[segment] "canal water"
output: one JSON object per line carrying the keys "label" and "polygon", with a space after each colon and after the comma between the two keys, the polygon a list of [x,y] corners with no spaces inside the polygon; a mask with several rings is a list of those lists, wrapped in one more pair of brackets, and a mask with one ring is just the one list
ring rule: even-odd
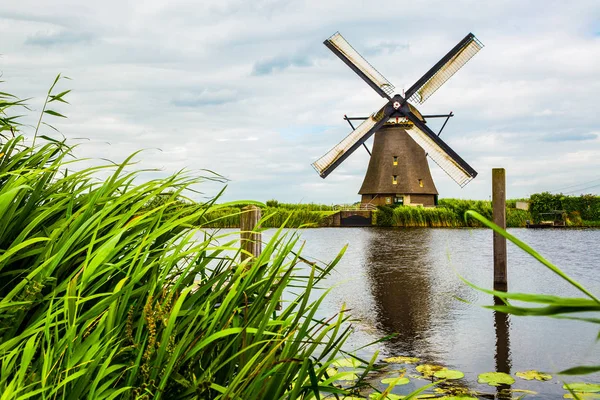
{"label": "canal water", "polygon": [[[349,245],[346,254],[324,286],[333,288],[319,310],[322,316],[333,316],[344,304],[353,312],[355,330],[346,345],[347,349],[357,348],[387,335],[396,334],[394,338],[358,352],[359,356],[368,357],[376,350],[380,350],[380,358],[395,356],[417,356],[424,362],[438,364],[465,372],[464,384],[475,390],[494,394],[496,389],[477,383],[477,374],[485,372],[500,371],[512,373],[533,369],[552,372],[582,364],[597,365],[600,354],[596,341],[599,325],[541,317],[517,317],[496,313],[481,306],[494,304],[492,297],[471,288],[460,280],[459,275],[481,287],[492,288],[492,232],[484,229],[380,228],[322,228],[301,230],[301,239],[306,242],[302,255],[313,260],[330,261],[345,244]],[[513,229],[509,231],[527,243],[593,292],[600,294],[600,230],[539,230]],[[508,249],[509,291],[582,297],[577,291],[530,256],[509,242]],[[562,379],[556,376],[549,382],[524,381],[518,378],[512,387],[533,390],[539,393],[526,398],[563,398]],[[585,377],[568,378],[568,381],[600,382],[598,374]],[[403,394],[421,385],[412,383],[395,389],[394,393]],[[272,232],[266,231],[264,239],[268,239]]]}

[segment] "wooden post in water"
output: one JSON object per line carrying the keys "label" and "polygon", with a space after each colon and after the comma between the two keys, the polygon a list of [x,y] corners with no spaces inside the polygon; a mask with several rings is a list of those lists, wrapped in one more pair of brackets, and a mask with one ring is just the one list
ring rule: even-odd
{"label": "wooden post in water", "polygon": [[[492,196],[493,222],[503,229],[506,229],[506,189],[505,168],[494,168],[492,171]],[[503,291],[507,291],[507,243],[505,238],[494,231],[493,236],[494,277],[494,290]]]}
{"label": "wooden post in water", "polygon": [[261,210],[258,206],[250,205],[243,208],[240,217],[240,225],[241,247],[242,251],[241,256],[242,261],[250,257],[258,257],[262,250],[261,233],[253,231],[261,217]]}

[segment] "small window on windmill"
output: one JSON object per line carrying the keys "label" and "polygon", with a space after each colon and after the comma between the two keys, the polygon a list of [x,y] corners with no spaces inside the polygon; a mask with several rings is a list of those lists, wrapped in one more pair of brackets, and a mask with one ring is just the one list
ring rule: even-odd
{"label": "small window on windmill", "polygon": [[420,187],[424,187],[423,181],[422,179],[418,179],[418,182]]}
{"label": "small window on windmill", "polygon": [[391,204],[391,199],[390,197],[386,197],[385,200],[386,204]]}
{"label": "small window on windmill", "polygon": [[392,184],[395,184],[393,185],[397,184],[397,175],[393,175],[392,178]]}
{"label": "small window on windmill", "polygon": [[394,204],[401,205],[403,205],[404,200],[404,196],[399,196],[394,198]]}
{"label": "small window on windmill", "polygon": [[398,165],[398,156],[393,156],[393,165],[396,166]]}

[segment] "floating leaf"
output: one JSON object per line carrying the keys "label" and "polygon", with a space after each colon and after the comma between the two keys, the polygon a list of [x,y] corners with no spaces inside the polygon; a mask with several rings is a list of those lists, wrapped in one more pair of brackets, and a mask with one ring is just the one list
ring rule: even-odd
{"label": "floating leaf", "polygon": [[584,393],[600,392],[600,385],[598,384],[585,383],[581,382],[576,382],[578,383],[571,383],[563,385],[563,389],[569,390],[569,389],[575,392],[586,392]]}
{"label": "floating leaf", "polygon": [[401,377],[400,379],[396,378],[386,378],[381,380],[381,383],[386,384],[390,384],[397,380],[397,382],[395,382],[395,386],[400,385],[404,385],[409,383],[410,381],[409,379],[405,377]]}
{"label": "floating leaf", "polygon": [[491,386],[498,386],[504,384],[510,385],[515,382],[514,378],[509,375],[505,373],[499,372],[490,372],[486,373],[483,373],[478,376],[478,383],[486,383]]}
{"label": "floating leaf", "polygon": [[464,373],[460,371],[456,370],[439,370],[441,371],[437,371],[433,374],[436,378],[443,379],[450,379],[448,380],[460,379],[464,377]]}
{"label": "floating leaf", "polygon": [[360,361],[357,360],[353,358],[346,358],[342,359],[336,360],[331,364],[336,367],[347,368],[355,368],[361,365]]}
{"label": "floating leaf", "polygon": [[442,366],[429,364],[427,364],[417,365],[416,370],[424,375],[424,376],[429,377],[433,376],[434,373],[438,371],[446,370],[447,368]]}
{"label": "floating leaf", "polygon": [[[577,399],[582,399],[580,400],[587,399],[600,399],[600,393],[594,393],[574,392],[577,397]],[[568,393],[564,395],[563,394],[563,398],[570,399],[575,399],[575,397],[572,393]]]}
{"label": "floating leaf", "polygon": [[406,364],[411,364],[419,362],[420,360],[419,358],[413,357],[397,356],[395,357],[391,357],[383,359],[383,361],[387,363]]}
{"label": "floating leaf", "polygon": [[529,370],[521,372],[516,372],[516,376],[526,380],[533,380],[546,381],[552,379],[552,376],[549,374],[545,374],[535,370]]}

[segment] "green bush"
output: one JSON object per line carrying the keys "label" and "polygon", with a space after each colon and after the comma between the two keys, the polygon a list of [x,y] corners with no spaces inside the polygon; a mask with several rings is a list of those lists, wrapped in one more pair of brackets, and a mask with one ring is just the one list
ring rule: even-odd
{"label": "green bush", "polygon": [[273,199],[269,200],[267,200],[266,203],[267,207],[277,207],[279,203],[277,200]]}
{"label": "green bush", "polygon": [[375,219],[375,225],[383,227],[389,227],[394,226],[394,208],[387,206],[378,206],[376,211],[374,221]]}
{"label": "green bush", "polygon": [[561,194],[552,194],[548,192],[544,192],[531,195],[530,200],[530,211],[534,221],[539,222],[541,213],[549,212],[555,210],[563,210],[569,213],[578,212],[583,220],[596,221],[600,221],[600,196],[596,196],[588,194],[577,196],[568,196]]}
{"label": "green bush", "polygon": [[573,211],[568,214],[566,222],[568,226],[576,226],[578,227],[583,226],[583,221],[579,212],[575,211]]}
{"label": "green bush", "polygon": [[507,208],[506,212],[506,223],[507,227],[526,227],[526,222],[529,220],[531,223],[531,214],[527,211],[514,208]]}

